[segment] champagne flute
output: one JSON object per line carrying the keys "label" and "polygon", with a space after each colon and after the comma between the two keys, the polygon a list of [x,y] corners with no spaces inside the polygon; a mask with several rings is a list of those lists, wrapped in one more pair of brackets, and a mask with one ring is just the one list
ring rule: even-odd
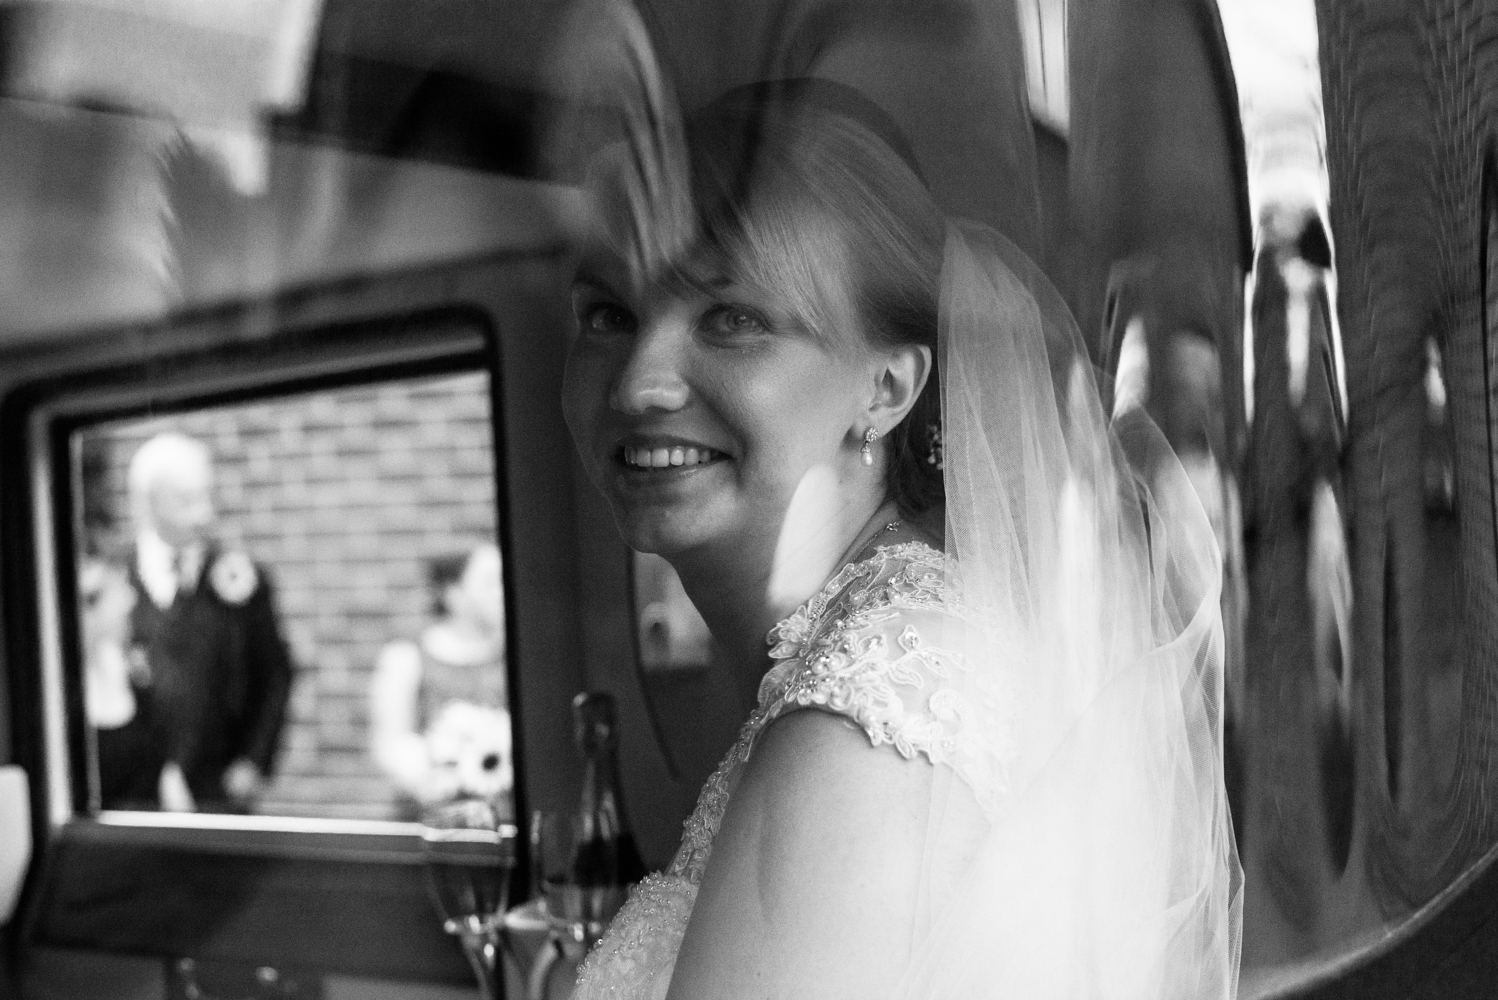
{"label": "champagne flute", "polygon": [[538,954],[528,977],[528,994],[531,1000],[543,1000],[546,996],[558,962],[574,973],[588,951],[601,937],[625,898],[625,887],[619,884],[617,843],[614,839],[600,840],[584,814],[572,811],[538,811],[532,815],[530,838],[533,881],[540,895],[541,911],[552,930],[547,947]]}
{"label": "champagne flute", "polygon": [[575,942],[589,947],[599,939],[625,899],[626,889],[619,881],[617,841],[597,837],[581,814],[569,811],[536,812],[532,818],[530,839],[534,881],[541,895],[543,911],[554,927]]}
{"label": "champagne flute", "polygon": [[423,817],[423,850],[432,898],[444,922],[444,929],[459,939],[478,979],[484,1000],[499,1000],[500,936],[515,856],[515,826],[503,823],[493,802],[471,797],[431,808]]}

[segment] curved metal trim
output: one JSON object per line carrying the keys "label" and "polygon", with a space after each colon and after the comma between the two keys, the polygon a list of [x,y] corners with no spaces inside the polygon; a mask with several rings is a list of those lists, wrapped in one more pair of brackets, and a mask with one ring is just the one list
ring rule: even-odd
{"label": "curved metal trim", "polygon": [[[1329,1000],[1333,997],[1355,996],[1369,1000],[1404,996],[1410,984],[1426,978],[1486,921],[1498,913],[1498,845],[1493,846],[1459,878],[1391,930],[1372,931],[1358,939],[1356,947],[1333,958],[1310,959],[1291,965],[1278,967],[1263,978],[1259,989],[1242,989],[1242,1000]],[[1410,951],[1428,946],[1412,960]]]}

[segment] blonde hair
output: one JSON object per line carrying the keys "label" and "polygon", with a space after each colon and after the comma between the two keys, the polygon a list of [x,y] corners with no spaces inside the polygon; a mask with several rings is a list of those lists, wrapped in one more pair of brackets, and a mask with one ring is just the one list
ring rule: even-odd
{"label": "blonde hair", "polygon": [[[851,87],[805,78],[736,88],[685,121],[693,231],[653,235],[657,247],[683,247],[653,278],[701,287],[713,278],[724,276],[778,295],[814,334],[827,339],[859,334],[875,345],[924,344],[931,349],[934,367],[921,396],[901,425],[892,431],[887,491],[908,514],[918,514],[942,502],[941,467],[931,459],[931,430],[940,420],[939,372],[935,368],[938,305],[945,230],[943,214],[921,178],[914,159],[891,118]],[[650,213],[649,207],[627,202],[642,187],[625,175],[633,160],[611,156],[592,177],[608,213],[603,222],[613,241],[625,245],[643,235],[624,226]]]}

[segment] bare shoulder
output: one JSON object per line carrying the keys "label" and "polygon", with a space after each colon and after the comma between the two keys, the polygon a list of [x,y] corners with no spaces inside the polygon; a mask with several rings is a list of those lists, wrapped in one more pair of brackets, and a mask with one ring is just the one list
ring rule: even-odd
{"label": "bare shoulder", "polygon": [[875,825],[888,830],[888,810],[899,807],[924,813],[933,771],[926,760],[907,760],[890,748],[872,746],[864,728],[846,715],[809,708],[787,712],[768,726],[758,739],[734,798],[757,801],[776,820],[794,820],[795,830],[783,830],[788,836],[803,830],[807,810],[827,810],[826,821],[849,825],[862,814],[876,813],[887,821]]}
{"label": "bare shoulder", "polygon": [[772,723],[760,737],[725,813],[681,949],[669,997],[861,997],[878,994],[904,964],[916,908],[933,770],[926,760],[907,760],[888,747],[872,747],[863,731],[841,716],[815,710],[798,710]]}

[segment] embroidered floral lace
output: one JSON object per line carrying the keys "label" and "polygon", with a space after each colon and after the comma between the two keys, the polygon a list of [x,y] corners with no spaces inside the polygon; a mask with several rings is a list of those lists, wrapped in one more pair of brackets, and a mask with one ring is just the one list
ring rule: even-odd
{"label": "embroidered floral lace", "polygon": [[963,658],[943,650],[939,637],[949,629],[969,629],[945,556],[920,541],[878,548],[872,557],[845,567],[812,599],[770,631],[772,665],[760,684],[758,703],[731,750],[703,788],[672,865],[642,881],[581,970],[576,1000],[610,997],[631,1000],[657,1000],[667,993],[681,941],[731,792],[759,734],[781,714],[809,706],[846,716],[864,730],[873,746],[891,746],[907,759],[922,754],[934,764],[947,764],[972,788],[981,806],[991,810],[1004,788],[1005,766],[1013,751],[1001,734],[1012,732],[1004,715],[1013,701],[1002,692],[975,686]]}

